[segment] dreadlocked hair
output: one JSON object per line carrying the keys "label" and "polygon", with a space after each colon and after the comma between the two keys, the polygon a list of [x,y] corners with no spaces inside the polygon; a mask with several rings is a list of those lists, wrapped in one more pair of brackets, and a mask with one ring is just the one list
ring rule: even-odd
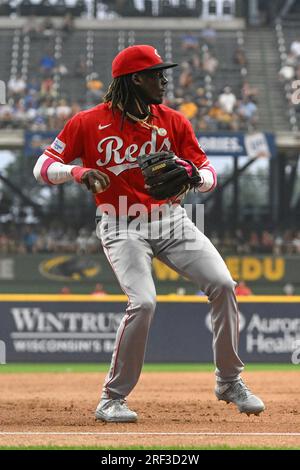
{"label": "dreadlocked hair", "polygon": [[[111,102],[113,112],[118,107],[120,107],[122,114],[122,128],[124,121],[127,112],[129,112],[129,107],[132,101],[136,101],[140,107],[142,114],[149,115],[149,107],[147,105],[142,99],[139,95],[136,88],[133,83],[131,78],[132,74],[114,78],[110,84],[108,89],[103,99],[104,102]],[[149,116],[152,116],[151,112]]]}

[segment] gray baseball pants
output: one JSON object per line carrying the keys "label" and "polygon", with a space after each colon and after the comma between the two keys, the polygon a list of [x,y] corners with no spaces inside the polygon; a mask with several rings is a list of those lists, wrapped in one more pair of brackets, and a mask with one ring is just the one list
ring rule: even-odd
{"label": "gray baseball pants", "polygon": [[[238,379],[244,365],[238,355],[239,324],[237,303],[234,290],[236,284],[233,280],[221,256],[209,240],[193,223],[180,205],[169,207],[170,211],[159,220],[149,223],[145,220],[139,227],[141,231],[130,227],[126,230],[117,224],[118,236],[116,238],[115,220],[105,213],[100,224],[100,236],[104,251],[113,269],[123,291],[128,297],[128,305],[124,316],[118,329],[110,369],[104,383],[102,398],[124,398],[132,391],[138,381],[143,365],[149,330],[156,306],[156,292],[152,274],[152,259],[156,257],[170,267],[196,284],[208,297],[211,304],[211,312],[213,335],[213,350],[216,369],[216,378],[218,382],[229,382]],[[149,227],[153,231],[149,235]]]}

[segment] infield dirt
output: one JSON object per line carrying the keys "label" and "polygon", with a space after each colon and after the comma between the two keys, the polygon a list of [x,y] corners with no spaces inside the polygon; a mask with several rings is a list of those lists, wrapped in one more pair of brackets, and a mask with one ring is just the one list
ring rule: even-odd
{"label": "infield dirt", "polygon": [[[264,400],[267,410],[258,417],[240,414],[234,405],[227,405],[223,402],[218,402],[213,394],[214,382],[214,375],[208,372],[161,373],[148,372],[143,374],[138,385],[128,399],[129,406],[139,413],[139,422],[130,424],[108,424],[94,421],[94,410],[98,402],[104,374],[90,373],[68,373],[6,374],[0,375],[1,398],[0,403],[0,417],[1,423],[0,446],[34,446],[38,445],[61,446],[99,446],[107,448],[134,446],[179,446],[185,448],[192,446],[220,445],[225,444],[233,447],[240,446],[300,447],[300,436],[289,436],[285,433],[300,433],[300,373],[296,371],[286,372],[249,372],[242,375],[249,387]],[[277,436],[245,435],[242,433],[281,433]],[[74,433],[72,434],[35,435],[25,434],[31,432],[56,433]],[[234,435],[205,435],[200,433],[234,433]],[[5,432],[19,432],[23,435],[4,435]],[[101,435],[81,435],[77,433],[101,433]],[[166,433],[163,435],[150,435],[145,433]],[[199,433],[198,435],[178,434],[180,433]]]}

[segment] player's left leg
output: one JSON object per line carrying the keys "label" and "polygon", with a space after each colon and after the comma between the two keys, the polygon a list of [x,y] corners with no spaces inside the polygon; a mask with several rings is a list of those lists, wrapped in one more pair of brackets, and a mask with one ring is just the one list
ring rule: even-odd
{"label": "player's left leg", "polygon": [[223,259],[211,242],[191,221],[187,216],[185,210],[179,207],[173,209],[174,229],[170,233],[169,239],[165,237],[156,242],[154,251],[159,259],[172,268],[195,283],[208,297],[212,307],[213,349],[216,368],[217,387],[216,392],[217,397],[229,402],[233,400],[238,406],[240,411],[254,413],[262,411],[264,406],[260,399],[251,394],[241,380],[240,375],[244,365],[238,355],[239,317],[237,302],[235,294],[235,284]]}

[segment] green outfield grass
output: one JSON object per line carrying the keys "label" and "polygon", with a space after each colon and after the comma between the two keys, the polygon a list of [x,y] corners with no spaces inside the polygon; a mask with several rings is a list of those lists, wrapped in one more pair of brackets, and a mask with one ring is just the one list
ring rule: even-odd
{"label": "green outfield grass", "polygon": [[[62,364],[28,364],[30,363],[18,364],[11,363],[9,364],[0,365],[0,373],[33,373],[37,372],[46,373],[64,373],[103,372],[107,372],[110,364],[70,364],[66,363]],[[145,364],[142,372],[210,372],[214,371],[214,366],[211,364]],[[247,364],[244,371],[300,371],[300,366],[291,364],[272,364]]]}

